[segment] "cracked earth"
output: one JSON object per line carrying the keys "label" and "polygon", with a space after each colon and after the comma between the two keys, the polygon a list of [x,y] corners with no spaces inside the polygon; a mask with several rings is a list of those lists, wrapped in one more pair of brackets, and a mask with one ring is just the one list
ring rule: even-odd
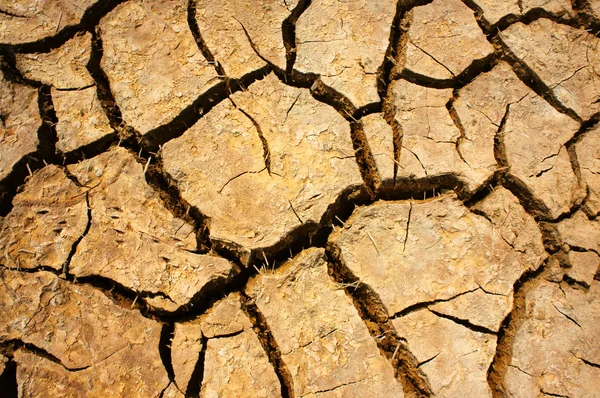
{"label": "cracked earth", "polygon": [[600,1],[592,0],[259,0],[255,1],[161,0],[0,0],[0,395],[8,397],[362,397],[547,397],[600,397]]}

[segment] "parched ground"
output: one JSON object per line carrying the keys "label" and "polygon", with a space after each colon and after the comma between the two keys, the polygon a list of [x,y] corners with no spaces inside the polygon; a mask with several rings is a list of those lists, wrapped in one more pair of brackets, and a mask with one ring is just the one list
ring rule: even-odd
{"label": "parched ground", "polygon": [[600,397],[600,1],[592,0],[166,0],[0,0],[0,395],[4,397],[171,397]]}

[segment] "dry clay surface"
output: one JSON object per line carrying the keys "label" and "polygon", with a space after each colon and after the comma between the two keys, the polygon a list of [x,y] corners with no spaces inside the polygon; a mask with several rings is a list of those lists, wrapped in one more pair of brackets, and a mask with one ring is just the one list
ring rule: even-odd
{"label": "dry clay surface", "polygon": [[0,395],[8,397],[328,397],[600,397],[600,0],[255,0],[85,0],[0,0]]}

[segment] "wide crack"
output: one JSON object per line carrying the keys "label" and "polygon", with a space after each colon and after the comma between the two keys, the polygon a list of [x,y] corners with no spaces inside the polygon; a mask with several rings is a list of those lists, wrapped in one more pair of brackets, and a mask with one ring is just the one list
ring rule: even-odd
{"label": "wide crack", "polygon": [[426,376],[418,368],[418,362],[415,356],[410,352],[406,340],[399,336],[390,319],[388,312],[377,293],[369,286],[360,281],[344,263],[340,250],[333,242],[327,244],[326,252],[328,263],[328,271],[334,281],[344,287],[345,292],[352,300],[359,314],[383,355],[390,361],[395,371],[395,376],[402,384],[405,393],[409,396],[429,397],[434,396]]}
{"label": "wide crack", "polygon": [[266,319],[252,299],[243,292],[240,292],[240,299],[242,309],[252,324],[252,327],[256,334],[264,350],[268,357],[269,361],[273,366],[276,375],[280,382],[281,388],[281,394],[282,398],[294,398],[293,380],[291,374],[282,358],[281,352],[277,343],[269,327]]}

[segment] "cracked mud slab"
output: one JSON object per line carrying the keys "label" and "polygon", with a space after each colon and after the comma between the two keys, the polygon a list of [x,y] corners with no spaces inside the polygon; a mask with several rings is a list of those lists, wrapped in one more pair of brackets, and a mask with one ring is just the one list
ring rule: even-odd
{"label": "cracked mud slab", "polygon": [[598,281],[594,282],[589,289],[579,289],[563,283],[554,283],[543,280],[527,297],[525,302],[527,318],[517,333],[513,347],[513,355],[506,377],[509,396],[533,396],[537,394],[560,396],[595,396],[599,387],[598,382],[600,374],[600,351],[596,342],[600,336],[598,326],[600,322],[598,304]]}
{"label": "cracked mud slab", "polygon": [[450,320],[437,316],[432,312],[426,309],[417,311],[399,319],[392,321],[398,332],[408,341],[408,345],[419,361],[419,368],[427,375],[436,396],[452,397],[463,396],[492,397],[491,392],[487,383],[487,371],[495,352],[496,336],[471,330]]}
{"label": "cracked mud slab", "polygon": [[340,247],[344,262],[357,277],[375,290],[390,313],[400,317],[421,307],[431,305],[433,309],[494,331],[498,330],[501,323],[512,307],[512,286],[525,270],[539,268],[545,256],[540,234],[532,218],[525,213],[514,196],[500,188],[479,205],[478,211],[472,212],[451,194],[424,201],[419,200],[391,203],[380,202],[358,210],[348,221],[345,227],[334,232],[333,241]]}
{"label": "cracked mud slab", "polygon": [[[116,390],[124,393],[150,395],[156,394],[169,383],[161,362],[157,347],[160,334],[160,325],[142,317],[136,312],[118,306],[100,292],[88,286],[73,285],[47,272],[25,274],[14,271],[4,271],[2,290],[4,298],[2,311],[3,339],[19,341],[26,344],[13,353],[18,364],[17,381],[24,396],[40,396],[49,395],[76,396],[84,388],[89,396],[102,396],[107,385],[112,385]],[[46,356],[39,356],[38,351],[45,352]]]}
{"label": "cracked mud slab", "polygon": [[[405,68],[422,75],[437,79],[448,79],[459,74],[471,64],[474,60],[483,58],[491,53],[493,49],[479,29],[472,11],[459,0],[436,0],[429,4],[415,8],[413,12],[413,22],[410,27],[408,42],[406,48],[406,59]],[[447,51],[447,48],[461,48],[461,52]]]}
{"label": "cracked mud slab", "polygon": [[367,387],[376,397],[403,396],[402,387],[395,378],[392,366],[380,355],[377,347],[348,297],[327,275],[327,263],[322,249],[309,249],[287,263],[282,269],[272,273],[265,273],[250,284],[248,292],[266,319],[279,346],[282,358],[291,374],[295,396],[317,396],[327,391],[331,397],[356,396]]}
{"label": "cracked mud slab", "polygon": [[126,2],[117,7],[100,22],[100,28],[104,50],[101,65],[109,80],[115,99],[121,110],[124,121],[143,134],[175,117],[197,97],[216,83],[216,73],[199,50],[187,23],[187,1],[181,0],[165,2],[157,0],[141,2]]}
{"label": "cracked mud slab", "polygon": [[52,96],[58,122],[56,125],[56,130],[58,141],[56,145],[57,150],[66,153],[72,151],[101,139],[113,133],[108,117],[104,112],[101,104],[96,92],[96,87],[92,87],[74,91],[63,91],[52,88]]}
{"label": "cracked mud slab", "polygon": [[337,112],[312,98],[308,90],[287,87],[272,74],[250,86],[248,91],[234,94],[231,99],[218,105],[180,138],[166,144],[162,151],[165,169],[181,188],[182,196],[209,218],[212,237],[240,245],[247,249],[268,248],[305,223],[318,223],[330,204],[334,202],[344,189],[362,183],[355,161],[349,125]]}
{"label": "cracked mud slab", "polygon": [[76,89],[86,87],[94,84],[94,81],[90,75],[86,67],[91,55],[91,34],[85,33],[76,36],[57,49],[53,50],[48,53],[21,54],[16,57],[16,65],[26,78],[52,86],[58,89]]}
{"label": "cracked mud slab", "polygon": [[231,263],[225,259],[192,253],[196,248],[195,234],[191,226],[183,220],[174,217],[165,207],[159,196],[145,183],[143,166],[137,163],[133,155],[120,148],[68,168],[88,190],[91,217],[89,231],[81,241],[71,262],[70,271],[77,277],[96,275],[106,277],[134,290],[149,293],[148,301],[152,305],[168,310],[174,310],[190,301],[201,288],[212,280],[227,275],[231,269]]}
{"label": "cracked mud slab", "polygon": [[[242,310],[239,297],[234,294],[217,303],[206,316],[188,323],[176,324],[172,350],[175,380],[181,390],[191,392],[200,389],[202,397],[280,397],[280,385],[272,366],[253,329],[250,321]],[[199,352],[199,356],[191,360],[189,352]]]}
{"label": "cracked mud slab", "polygon": [[22,192],[13,199],[14,210],[5,218],[0,220],[0,249],[2,253],[1,265],[15,269],[33,269],[43,267],[49,267],[56,270],[61,270],[68,259],[73,245],[86,229],[87,219],[87,207],[85,190],[69,180],[63,170],[56,166],[50,165],[35,173],[28,181]]}
{"label": "cracked mud slab", "polygon": [[84,0],[80,1],[68,0],[27,0],[15,2],[3,2],[0,14],[0,42],[10,44],[33,42],[55,35],[61,30],[70,25],[78,24],[86,9],[95,4],[98,0]]}
{"label": "cracked mud slab", "polygon": [[0,100],[0,147],[2,154],[0,161],[0,180],[6,178],[16,163],[25,156],[35,151],[38,144],[37,130],[41,124],[38,105],[38,94],[36,89],[8,81],[5,75],[0,72],[0,89],[2,93]]}
{"label": "cracked mud slab", "polygon": [[268,0],[254,1],[250,3],[242,0],[229,1],[225,3],[206,0],[194,0],[195,8],[195,18],[199,32],[207,48],[214,57],[214,62],[220,64],[229,78],[238,78],[260,68],[266,64],[263,58],[283,69],[286,69],[286,51],[282,35],[282,23],[290,14],[296,2],[280,0],[276,1]]}
{"label": "cracked mud slab", "polygon": [[302,72],[310,72],[320,75],[323,82],[344,95],[357,107],[380,100],[377,90],[378,70],[385,56],[389,41],[390,29],[396,8],[396,2],[388,0],[373,2],[364,0],[349,2],[343,2],[327,0],[313,1],[310,6],[299,18],[296,26],[297,44],[297,57],[295,67]]}
{"label": "cracked mud slab", "polygon": [[598,71],[600,67],[599,39],[586,32],[553,22],[546,19],[541,19],[528,25],[524,25],[520,23],[513,25],[502,33],[503,40],[518,57],[531,67],[564,105],[573,110],[584,120],[600,110],[600,91]]}

